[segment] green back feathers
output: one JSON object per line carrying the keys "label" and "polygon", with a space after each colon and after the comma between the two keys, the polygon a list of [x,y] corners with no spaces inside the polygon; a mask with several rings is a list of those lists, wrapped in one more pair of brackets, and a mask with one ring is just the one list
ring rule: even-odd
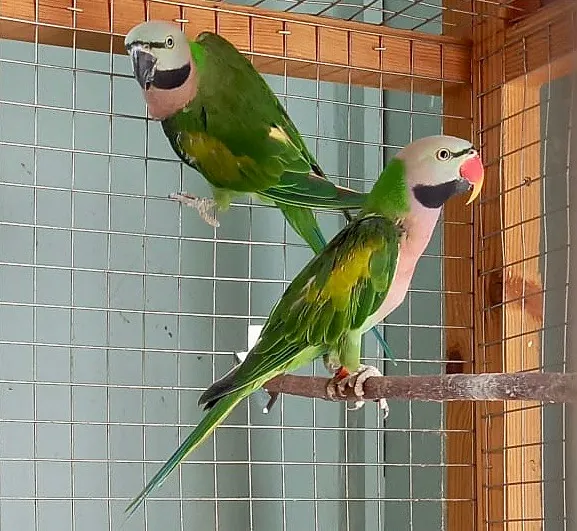
{"label": "green back feathers", "polygon": [[[259,192],[278,185],[284,176],[292,173],[306,178],[311,172],[323,175],[302,138],[275,95],[265,81],[248,60],[230,42],[215,34],[204,31],[190,46],[192,58],[195,64],[197,77],[197,92],[195,98],[181,111],[163,122],[163,128],[174,149],[185,162],[195,167],[215,188],[224,188],[242,192]],[[311,185],[304,182],[303,189],[310,189]],[[332,195],[335,195],[334,186],[331,186]],[[291,186],[294,179],[288,179]]]}
{"label": "green back feathers", "polygon": [[281,330],[285,339],[299,341],[303,346],[313,344],[335,347],[344,335],[354,329],[361,327],[378,308],[386,296],[395,273],[398,255],[399,230],[393,221],[380,216],[367,216],[353,221],[332,240],[322,253],[313,259],[293,281],[273,311],[263,331],[263,336],[276,329]]}
{"label": "green back feathers", "polygon": [[401,159],[393,158],[385,167],[367,198],[363,212],[368,213],[376,213],[384,215],[392,219],[396,219],[409,211],[410,207],[408,186],[406,178],[405,164]]}
{"label": "green back feathers", "polygon": [[206,54],[204,48],[199,42],[195,41],[191,41],[190,44],[191,55],[197,69],[200,73],[204,67],[205,62],[206,58]]}

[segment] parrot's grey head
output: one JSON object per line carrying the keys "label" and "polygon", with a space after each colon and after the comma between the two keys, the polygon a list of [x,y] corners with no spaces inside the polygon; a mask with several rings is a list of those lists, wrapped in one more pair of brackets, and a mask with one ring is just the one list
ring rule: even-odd
{"label": "parrot's grey head", "polygon": [[413,142],[401,150],[396,157],[404,161],[405,165],[408,185],[412,190],[417,201],[427,208],[440,208],[450,197],[473,189],[467,204],[471,203],[479,194],[482,188],[484,177],[484,169],[478,152],[470,141],[448,135],[437,135],[423,138]]}
{"label": "parrot's grey head", "polygon": [[193,66],[189,43],[186,36],[176,25],[161,21],[149,21],[140,24],[131,29],[125,39],[125,47],[131,57],[135,78],[145,92],[153,88],[164,90],[170,90],[180,88],[193,75]]}

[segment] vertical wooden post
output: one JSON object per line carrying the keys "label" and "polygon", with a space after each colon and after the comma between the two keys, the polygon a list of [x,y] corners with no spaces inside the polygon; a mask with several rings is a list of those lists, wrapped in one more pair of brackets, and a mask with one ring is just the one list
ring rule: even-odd
{"label": "vertical wooden post", "polygon": [[[473,239],[472,208],[465,206],[466,198],[462,196],[449,201],[444,209],[444,233],[443,260],[445,303],[444,323],[446,327],[445,339],[447,366],[447,373],[473,373],[473,288],[472,245]],[[445,427],[448,432],[446,440],[447,483],[446,526],[447,531],[458,531],[470,528],[475,519],[474,420],[474,402],[460,401],[447,403],[445,407],[446,413]],[[472,140],[472,87],[469,83],[443,90],[443,133]],[[472,1],[444,0],[442,5],[446,8],[443,18],[445,33],[453,36],[470,37],[472,29],[472,18],[468,13],[472,12]]]}
{"label": "vertical wooden post", "polygon": [[[540,113],[540,85],[532,84],[524,77],[503,86],[503,182],[504,243],[506,251],[506,260],[503,279],[505,298],[503,308],[505,323],[504,350],[504,371],[509,372],[539,370],[541,363],[541,348],[540,333],[543,323],[543,295],[539,261],[542,218],[540,168],[541,144]],[[505,403],[505,436],[504,457],[506,464],[505,477],[507,530],[537,530],[542,528],[541,471],[541,417],[542,411],[540,402],[523,402],[519,404]]]}
{"label": "vertical wooden post", "polygon": [[[502,143],[502,93],[505,32],[504,13],[497,5],[474,0],[473,11],[485,16],[474,28],[473,58],[474,114],[474,125],[486,170],[484,188],[476,226],[476,266],[475,333],[475,372],[501,372],[503,368],[502,345],[503,326],[502,305],[502,290],[503,246],[501,231],[502,225],[500,166]],[[477,479],[476,484],[477,501],[476,528],[480,530],[503,531],[505,513],[503,489],[504,477],[503,445],[504,441],[503,404],[498,402],[479,403],[475,410]]]}
{"label": "vertical wooden post", "polygon": [[[506,28],[505,13],[493,12],[500,17],[488,19],[475,29],[474,56],[479,65],[475,84],[479,102],[475,122],[480,133],[483,152],[487,165],[485,197],[481,210],[479,256],[479,289],[481,296],[476,327],[483,332],[476,370],[513,372],[541,370],[541,332],[543,325],[543,289],[540,270],[542,206],[541,189],[541,158],[540,87],[546,82],[571,70],[571,51],[576,45],[574,38],[575,3],[559,2],[554,7],[541,9],[521,23]],[[538,402],[524,402],[516,405],[494,403],[480,404],[477,419],[479,474],[479,529],[540,530],[543,525],[542,480],[542,405]],[[494,10],[486,4],[477,9]]]}

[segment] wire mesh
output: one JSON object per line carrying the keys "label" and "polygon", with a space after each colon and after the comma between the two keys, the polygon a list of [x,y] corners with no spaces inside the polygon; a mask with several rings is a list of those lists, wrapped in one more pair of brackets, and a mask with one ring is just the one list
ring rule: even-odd
{"label": "wire mesh", "polygon": [[[573,212],[575,161],[574,132],[576,85],[571,48],[573,39],[558,29],[575,24],[575,15],[569,12],[524,29],[520,34],[485,47],[478,58],[478,78],[479,140],[486,158],[490,186],[480,206],[478,269],[483,288],[478,297],[482,315],[478,371],[568,371],[575,367],[573,358],[571,304],[572,248],[570,240]],[[571,460],[571,407],[524,402],[515,404],[483,404],[478,408],[481,427],[479,468],[482,473],[481,513],[483,529],[572,529],[573,521],[570,508],[571,474],[568,464]]]}
{"label": "wire mesh", "polygon": [[[206,226],[191,209],[180,208],[165,198],[169,192],[185,189],[209,196],[205,181],[175,159],[157,123],[148,120],[126,56],[113,53],[113,37],[106,31],[108,53],[82,50],[80,32],[65,31],[67,47],[45,45],[43,30],[52,27],[35,3],[32,43],[0,40],[0,527],[8,529],[119,529],[126,505],[201,418],[195,402],[202,391],[233,364],[233,353],[247,349],[248,326],[262,324],[275,301],[311,255],[274,209],[239,198],[220,219],[220,229]],[[456,469],[473,478],[473,447],[461,458],[447,456],[447,440],[472,431],[446,425],[444,405],[395,402],[385,426],[373,407],[352,414],[341,406],[284,396],[268,417],[255,395],[232,414],[216,435],[180,467],[123,529],[189,529],[193,523],[203,529],[380,529],[448,529],[447,506],[473,503],[473,493],[449,494],[448,473]],[[296,79],[285,70],[267,78],[331,179],[368,190],[386,160],[410,140],[442,131],[446,119],[470,121],[470,117],[443,113],[444,73],[427,75],[440,89],[433,95],[416,93],[414,74],[404,91],[385,90],[382,72],[370,88],[360,88],[351,81],[363,68],[347,70],[345,82],[334,83],[318,58],[312,79]],[[387,321],[386,337],[398,359],[399,367],[385,366],[390,374],[429,374],[444,371],[444,333],[457,327],[444,321],[443,296],[471,296],[469,288],[447,292],[442,281],[446,260],[471,260],[470,249],[460,256],[445,256],[441,224],[416,272],[407,300]],[[322,13],[372,22],[370,13],[387,14],[385,7],[357,6],[358,14],[327,2]],[[324,233],[330,237],[343,225],[338,215],[318,214]],[[382,365],[382,355],[372,337],[365,338],[364,359]],[[402,20],[420,7],[402,5],[396,18]],[[286,10],[310,10],[311,1],[284,6]],[[426,67],[426,57],[411,56],[412,68]],[[70,13],[73,28],[82,14],[79,8]],[[444,226],[462,225],[447,219]]]}

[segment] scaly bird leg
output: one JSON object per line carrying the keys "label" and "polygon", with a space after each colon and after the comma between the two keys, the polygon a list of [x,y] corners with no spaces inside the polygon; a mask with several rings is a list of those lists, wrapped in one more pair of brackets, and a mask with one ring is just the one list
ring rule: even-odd
{"label": "scaly bird leg", "polygon": [[[362,399],[364,395],[364,383],[368,378],[382,376],[382,373],[376,368],[372,366],[360,365],[356,372],[350,373],[343,367],[341,367],[327,385],[327,394],[333,401],[337,395],[342,396],[346,396],[346,391],[347,387],[352,388],[355,396],[358,400],[356,400],[354,406],[351,410],[357,410],[364,406],[364,400]],[[385,398],[374,400],[379,403],[380,409],[384,410],[384,418],[386,419],[389,413],[389,407]]]}
{"label": "scaly bird leg", "polygon": [[180,202],[182,204],[196,209],[203,220],[208,224],[214,227],[219,227],[220,225],[216,217],[216,210],[217,204],[213,199],[207,198],[198,198],[184,191],[180,193],[171,193],[169,196],[170,199]]}
{"label": "scaly bird leg", "polygon": [[342,367],[338,359],[339,358],[335,358],[329,354],[325,354],[323,357],[323,363],[328,372],[332,374],[339,372]]}

